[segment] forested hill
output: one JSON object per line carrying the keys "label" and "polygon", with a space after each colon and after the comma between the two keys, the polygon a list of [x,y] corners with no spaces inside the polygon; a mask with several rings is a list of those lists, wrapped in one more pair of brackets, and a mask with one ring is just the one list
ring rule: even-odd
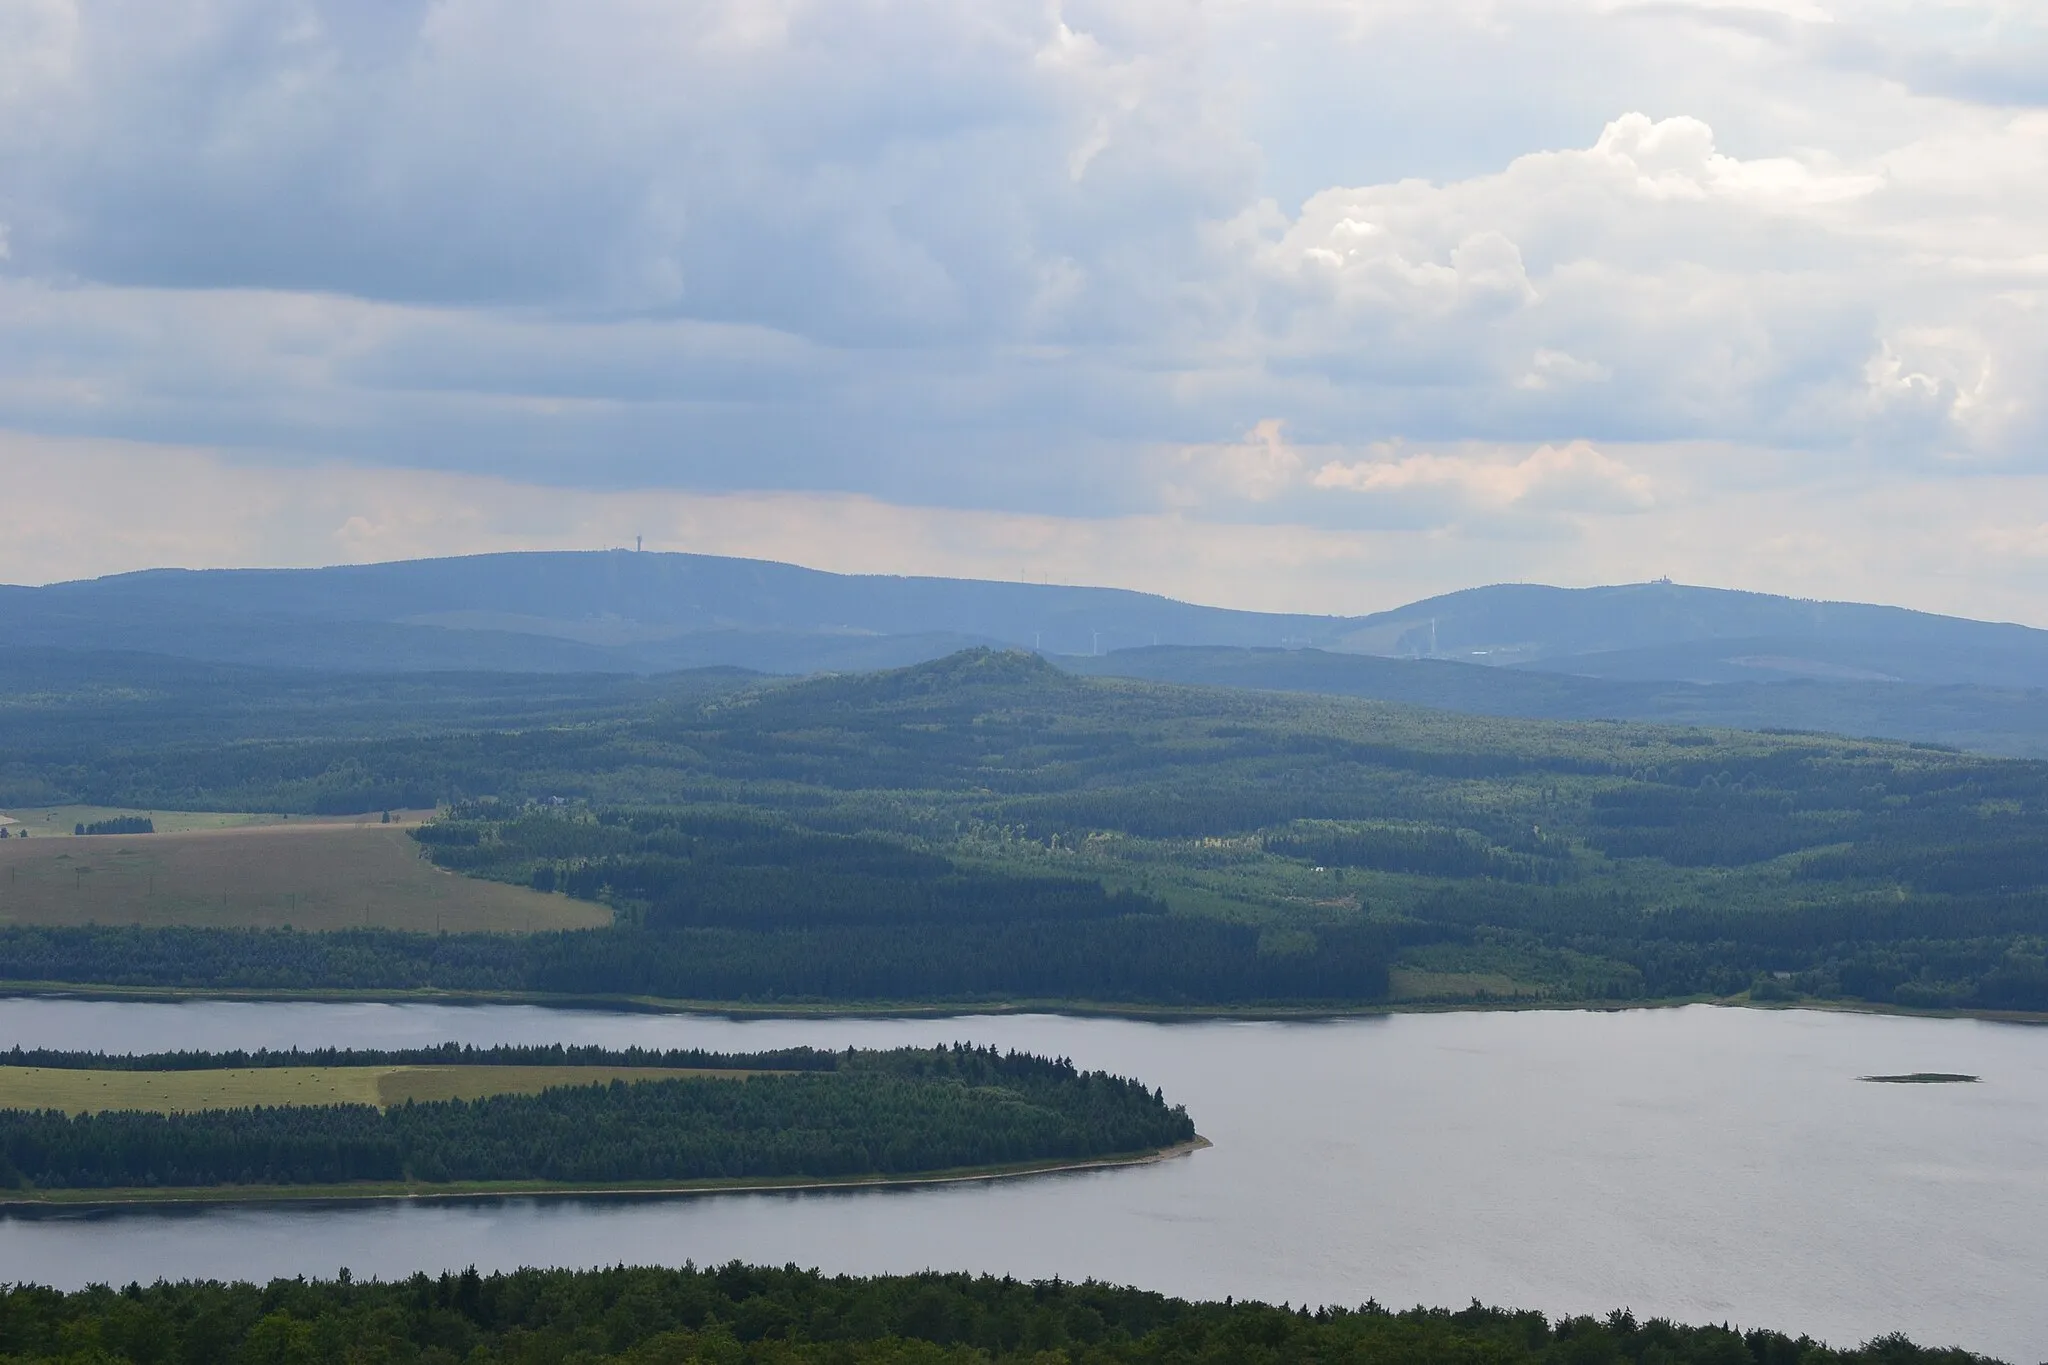
{"label": "forested hill", "polygon": [[1570,589],[1536,584],[1501,584],[1452,592],[1354,621],[1338,638],[1338,648],[1359,652],[1529,667],[1588,676],[1650,680],[1741,681],[1804,678],[2038,687],[2048,666],[2048,631],[1872,604],[1822,601],[1660,582]]}
{"label": "forested hill", "polygon": [[[382,736],[542,727],[627,718],[655,707],[768,685],[772,677],[735,668],[704,668],[660,674],[423,671],[388,673],[325,671],[198,661],[162,655],[0,646],[0,756],[61,749],[75,758],[94,751],[145,749],[207,735],[219,740]],[[1061,669],[1078,675],[1357,697],[1477,714],[1545,719],[1621,719],[1735,729],[1790,728],[1938,743],[2013,757],[2048,757],[2048,691],[1834,679],[1706,684],[1604,679],[1425,658],[1386,658],[1313,649],[1157,646],[1054,659]]]}
{"label": "forested hill", "polygon": [[213,742],[259,739],[374,736],[544,727],[622,717],[668,703],[685,702],[767,682],[765,676],[736,668],[705,668],[648,676],[620,673],[423,672],[345,673],[188,660],[164,655],[0,646],[0,756],[61,752],[74,758],[108,750],[145,750],[206,737]]}
{"label": "forested hill", "polygon": [[2029,688],[2048,675],[2048,631],[1859,603],[1831,603],[1660,582],[1571,589],[1514,583],[1471,588],[1365,616],[1233,610],[1115,588],[937,578],[834,574],[782,563],[701,555],[608,551],[493,555],[299,570],[152,571],[36,588],[0,587],[0,646],[142,651],[186,658],[368,672],[435,670],[653,672],[722,664],[788,674],[897,666],[984,643],[1079,657],[1146,645],[1319,648],[1353,654],[1434,658],[1652,681],[1882,680]]}
{"label": "forested hill", "polygon": [[2048,670],[2017,687],[1908,682],[1808,675],[1767,682],[1758,675],[1711,682],[1595,676],[1431,658],[1394,658],[1310,649],[1161,646],[1123,649],[1097,657],[1061,658],[1061,667],[1082,675],[1355,697],[1485,715],[1568,720],[1616,719],[1728,729],[1791,729],[1934,743],[2012,757],[2048,758]]}
{"label": "forested hill", "polygon": [[37,588],[0,588],[0,644],[140,650],[197,658],[355,670],[462,669],[640,672],[709,665],[735,665],[781,672],[878,667],[934,657],[973,643],[1005,643],[1071,654],[1136,643],[1270,644],[1328,636],[1335,618],[1229,610],[1121,589],[921,577],[834,574],[783,563],[702,555],[608,551],[504,554],[302,570],[153,571]]}
{"label": "forested hill", "polygon": [[0,587],[0,754],[41,726],[99,726],[109,743],[147,744],[167,717],[209,715],[224,737],[504,727],[614,714],[619,703],[718,686],[737,672],[793,676],[896,668],[978,646],[1030,648],[1079,673],[1351,695],[1530,718],[1610,717],[1739,728],[1792,727],[1940,742],[2001,754],[2048,757],[2048,631],[1872,605],[1820,602],[1659,582],[1578,589],[1512,584],[1469,589],[1363,617],[1225,610],[1137,592],[1074,586],[824,573],[791,565],[708,556],[604,552],[494,555],[308,570],[155,571],[39,588]]}
{"label": "forested hill", "polygon": [[94,969],[136,984],[320,982],[735,997],[1156,1000],[1169,1003],[1454,998],[1485,992],[1567,999],[1749,993],[2048,1010],[2048,764],[1806,734],[1476,717],[1362,701],[1074,677],[1027,653],[982,650],[901,670],[736,690],[559,727],[379,739],[183,745],[120,753],[16,755],[5,780],[105,805],[343,812],[454,803],[420,838],[443,867],[602,901],[635,938],[545,937],[520,947],[385,938],[240,940],[158,939],[21,932],[0,975],[52,981]]}

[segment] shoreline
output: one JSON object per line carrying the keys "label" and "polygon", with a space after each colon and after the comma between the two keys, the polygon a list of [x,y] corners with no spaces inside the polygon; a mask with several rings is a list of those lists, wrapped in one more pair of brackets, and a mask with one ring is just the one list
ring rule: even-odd
{"label": "shoreline", "polygon": [[896,1188],[985,1182],[1155,1164],[1188,1156],[1214,1145],[1198,1134],[1192,1139],[1163,1148],[1075,1160],[1057,1159],[982,1167],[963,1167],[906,1175],[751,1177],[701,1181],[586,1183],[533,1181],[469,1182],[442,1187],[417,1183],[377,1183],[358,1186],[341,1185],[76,1189],[29,1192],[0,1190],[0,1219],[43,1210],[62,1211],[265,1204],[340,1204],[400,1201],[437,1202],[514,1198],[658,1198]]}
{"label": "shoreline", "polygon": [[2048,1026],[2048,1012],[1910,1007],[1871,1001],[1813,999],[1784,1001],[1702,995],[1623,1001],[1583,999],[1364,1002],[1354,1005],[1159,1005],[1055,999],[931,1002],[853,1001],[758,1002],[678,999],[651,996],[417,989],[280,988],[194,988],[0,980],[0,998],[60,998],[109,1001],[172,1002],[203,1001],[429,1004],[456,1006],[526,1005],[551,1009],[718,1016],[733,1019],[934,1019],[1035,1014],[1126,1019],[1153,1022],[1305,1022],[1415,1014],[1552,1011],[1619,1012],[1675,1008],[1698,1004],[1765,1010],[1809,1010],[1932,1019],[1955,1018],[2028,1026]]}

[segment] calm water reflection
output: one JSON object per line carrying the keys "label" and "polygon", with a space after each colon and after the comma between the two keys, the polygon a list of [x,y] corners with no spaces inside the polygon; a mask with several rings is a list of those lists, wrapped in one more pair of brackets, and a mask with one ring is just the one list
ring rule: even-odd
{"label": "calm water reflection", "polygon": [[[0,999],[0,1045],[140,1049],[538,1041],[751,1048],[976,1041],[1057,1054],[1147,1079],[1188,1105],[1214,1149],[1158,1167],[926,1190],[637,1201],[563,1200],[94,1214],[0,1218],[0,1278],[72,1285],[163,1276],[404,1275],[418,1268],[744,1259],[858,1272],[950,1268],[1111,1279],[1196,1296],[1250,1295],[1280,1301],[1461,1304],[1473,1298],[1558,1312],[1607,1309],[1809,1331],[1843,1343],[1894,1330],[2030,1362],[2048,1351],[2048,1030],[1970,1022],[1723,1009],[1418,1016],[1336,1022],[1159,1024],[1043,1016],[941,1020],[735,1020],[508,1008],[220,1003],[162,1005]],[[1982,1085],[1894,1086],[1857,1083],[1857,1075],[1919,1070],[1981,1073]]]}

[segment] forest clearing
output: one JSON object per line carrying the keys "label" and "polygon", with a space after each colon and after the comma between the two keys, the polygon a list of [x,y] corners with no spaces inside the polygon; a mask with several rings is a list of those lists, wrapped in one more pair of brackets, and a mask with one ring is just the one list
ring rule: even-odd
{"label": "forest clearing", "polygon": [[87,924],[324,930],[355,928],[461,932],[490,931],[522,932],[602,926],[612,918],[604,907],[495,882],[452,875],[421,859],[405,825],[309,820],[148,834],[0,839],[0,924],[75,926]]}

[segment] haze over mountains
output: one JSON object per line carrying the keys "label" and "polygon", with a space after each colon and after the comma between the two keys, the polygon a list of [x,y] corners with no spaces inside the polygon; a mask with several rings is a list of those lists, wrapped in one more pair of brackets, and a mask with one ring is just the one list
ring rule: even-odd
{"label": "haze over mountains", "polygon": [[937,657],[975,644],[1035,648],[1050,654],[1090,654],[1138,644],[1263,645],[1335,644],[1344,623],[1340,618],[1259,614],[1203,607],[1124,590],[946,579],[838,575],[774,562],[679,554],[593,552],[507,554],[306,570],[152,571],[45,587],[0,589],[0,642],[141,651],[236,662],[373,671],[440,669],[651,672],[720,664],[787,673],[886,667]]}
{"label": "haze over mountains", "polygon": [[52,651],[128,654],[96,665],[110,676],[148,673],[143,654],[248,666],[372,674],[447,672],[648,674],[721,665],[782,674],[894,667],[977,645],[1037,649],[1078,672],[1372,697],[1492,714],[1661,720],[1742,727],[1781,726],[1930,740],[2007,753],[2048,753],[2048,631],[1868,605],[1817,602],[1661,582],[1585,589],[1505,584],[1456,592],[1378,614],[1350,617],[1238,612],[1117,589],[929,578],[841,575],[765,561],[618,551],[495,555],[308,570],[153,571],[37,588],[0,587],[0,645],[18,682],[50,673]]}

